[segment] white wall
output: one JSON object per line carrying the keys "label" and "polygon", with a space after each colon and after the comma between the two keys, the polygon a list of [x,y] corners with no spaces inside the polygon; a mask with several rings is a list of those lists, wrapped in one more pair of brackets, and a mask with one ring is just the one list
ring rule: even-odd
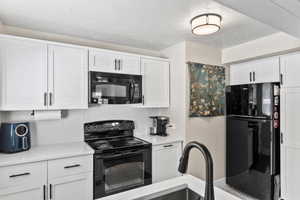
{"label": "white wall", "polygon": [[[64,117],[60,120],[33,121],[30,123],[31,127],[31,131],[33,136],[32,139],[34,145],[45,145],[50,144],[70,142],[83,141],[83,123],[101,120],[119,119],[134,120],[136,125],[135,132],[136,136],[142,136],[148,134],[149,128],[151,124],[151,120],[148,117],[152,115],[156,115],[160,113],[160,109],[151,109],[133,108],[129,105],[104,105],[100,106],[97,106],[90,108],[87,110],[72,110],[63,112]],[[25,112],[4,112],[3,117],[3,121],[23,121],[30,120],[30,112]]]}
{"label": "white wall", "polygon": [[[195,118],[188,118],[189,106],[189,75],[186,62],[188,61],[216,65],[221,65],[221,49],[211,47],[194,42],[186,41],[168,48],[162,51],[165,56],[169,57],[172,63],[171,76],[172,83],[171,88],[171,101],[173,105],[170,110],[170,114],[176,122],[176,130],[185,132],[185,138],[186,142],[193,141],[197,141],[206,145],[212,154],[214,162],[215,179],[223,178],[225,175],[225,117]],[[200,178],[205,178],[205,164],[201,154],[194,150],[191,154],[188,172]]]}
{"label": "white wall", "polygon": [[170,100],[171,104],[169,114],[172,120],[175,125],[175,129],[170,129],[171,134],[174,136],[185,138],[186,126],[186,109],[185,105],[186,89],[185,91],[186,86],[185,81],[186,83],[186,65],[185,60],[186,54],[185,49],[186,43],[182,42],[163,50],[162,53],[165,56],[169,58],[171,64],[170,73]]}
{"label": "white wall", "polygon": [[[201,143],[205,144],[210,151],[212,155],[214,163],[214,178],[217,179],[225,177],[225,148],[226,146],[225,141],[226,129],[224,116],[220,116],[216,117],[203,118],[199,117],[191,118],[188,117],[187,120],[186,131],[187,129],[186,138],[187,142],[190,141],[197,141]],[[186,42],[186,61],[215,65],[221,66],[222,53],[221,49],[216,48],[194,42]],[[205,165],[204,160],[200,152],[193,151],[191,156],[191,160],[189,169],[190,173],[202,178],[205,178]],[[186,106],[188,112],[189,106],[189,77],[187,80],[187,90],[186,97],[187,95]]]}
{"label": "white wall", "polygon": [[73,44],[86,46],[100,48],[113,50],[122,51],[130,53],[134,53],[146,55],[151,56],[161,56],[160,52],[151,50],[138,48],[111,43],[99,41],[91,40],[70,36],[44,32],[16,27],[12,26],[2,25],[0,21],[0,31],[1,33],[13,35],[27,37],[37,39],[53,41],[58,42],[63,42]]}
{"label": "white wall", "polygon": [[239,62],[257,58],[283,54],[293,51],[300,50],[300,41],[299,39],[282,32],[280,32],[254,40],[238,45],[232,47],[226,48],[222,50],[222,63],[224,64],[228,63]]}

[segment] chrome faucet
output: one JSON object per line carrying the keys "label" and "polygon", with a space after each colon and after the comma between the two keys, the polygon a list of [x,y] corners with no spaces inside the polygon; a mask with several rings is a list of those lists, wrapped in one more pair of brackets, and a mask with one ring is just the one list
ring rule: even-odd
{"label": "chrome faucet", "polygon": [[206,165],[206,178],[205,193],[204,200],[214,200],[214,194],[213,175],[213,162],[212,157],[209,151],[206,146],[195,141],[188,143],[185,147],[182,155],[180,159],[180,163],[178,169],[178,171],[182,173],[186,173],[188,164],[189,154],[191,149],[194,148],[198,149],[203,155],[205,159]]}

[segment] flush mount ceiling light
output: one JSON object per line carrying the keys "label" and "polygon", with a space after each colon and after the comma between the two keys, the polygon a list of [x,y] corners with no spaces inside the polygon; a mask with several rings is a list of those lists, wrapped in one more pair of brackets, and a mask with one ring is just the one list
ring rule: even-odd
{"label": "flush mount ceiling light", "polygon": [[196,35],[208,35],[216,32],[220,30],[221,26],[222,17],[220,15],[213,13],[205,13],[207,14],[202,14],[192,18],[190,22],[191,24],[192,33]]}

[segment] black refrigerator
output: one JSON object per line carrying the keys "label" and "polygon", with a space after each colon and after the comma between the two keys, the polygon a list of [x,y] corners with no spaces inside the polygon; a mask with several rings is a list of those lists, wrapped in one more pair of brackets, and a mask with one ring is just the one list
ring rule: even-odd
{"label": "black refrigerator", "polygon": [[278,200],[279,192],[280,156],[280,92],[280,87],[279,83],[263,83],[261,84],[255,84],[228,86],[226,89],[226,183],[236,189],[261,200]]}

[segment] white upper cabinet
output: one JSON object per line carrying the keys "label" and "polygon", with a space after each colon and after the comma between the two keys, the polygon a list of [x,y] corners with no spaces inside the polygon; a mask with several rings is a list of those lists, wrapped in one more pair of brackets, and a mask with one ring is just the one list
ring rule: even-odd
{"label": "white upper cabinet", "polygon": [[0,110],[36,110],[59,109],[73,109],[88,108],[88,103],[87,85],[88,81],[88,52],[87,48],[70,45],[60,45],[50,44],[40,41],[23,38],[0,36],[0,52],[1,88],[0,86],[1,97]]}
{"label": "white upper cabinet", "polygon": [[93,71],[110,72],[115,72],[118,70],[117,67],[117,58],[116,58],[114,53],[110,51],[93,50],[89,50],[89,70]]}
{"label": "white upper cabinet", "polygon": [[141,70],[143,77],[143,106],[148,107],[168,107],[170,102],[169,95],[170,97],[169,90],[169,78],[170,80],[169,62],[165,60],[142,58],[141,61]]}
{"label": "white upper cabinet", "polygon": [[103,50],[98,50],[92,49],[90,50],[89,51],[89,70],[91,71],[95,71],[113,73],[133,74],[138,75],[141,73],[140,70],[140,57],[135,55],[127,54],[122,54],[118,52]]}
{"label": "white upper cabinet", "polygon": [[237,64],[234,64],[230,66],[230,85],[237,85],[246,84],[252,82],[252,68],[247,64],[249,63],[241,63]]}
{"label": "white upper cabinet", "polygon": [[29,40],[1,37],[0,40],[0,48],[1,92],[1,110],[37,110],[46,108],[47,82],[47,44]]}
{"label": "white upper cabinet", "polygon": [[272,58],[268,58],[251,61],[237,64],[234,64],[230,66],[230,85],[251,84],[258,83],[275,82],[279,82],[280,80],[280,68],[279,57],[270,57]]}
{"label": "white upper cabinet", "polygon": [[257,83],[277,82],[280,82],[280,66],[279,57],[270,57],[272,58],[268,58],[257,60],[250,62],[250,64],[253,69],[254,74],[253,75],[254,82]]}
{"label": "white upper cabinet", "polygon": [[285,55],[280,57],[281,63],[281,72],[283,76],[283,83],[282,87],[300,87],[300,80],[299,76],[300,72],[300,52],[295,52],[297,53],[293,53]]}
{"label": "white upper cabinet", "polygon": [[120,66],[120,73],[128,74],[139,75],[141,74],[140,59],[140,57],[139,56],[127,55],[121,55],[119,59],[119,63],[118,63]]}
{"label": "white upper cabinet", "polygon": [[83,109],[88,107],[87,89],[88,75],[88,50],[84,48],[80,48],[64,46],[56,45],[48,45],[48,71],[49,99],[49,109]]}

